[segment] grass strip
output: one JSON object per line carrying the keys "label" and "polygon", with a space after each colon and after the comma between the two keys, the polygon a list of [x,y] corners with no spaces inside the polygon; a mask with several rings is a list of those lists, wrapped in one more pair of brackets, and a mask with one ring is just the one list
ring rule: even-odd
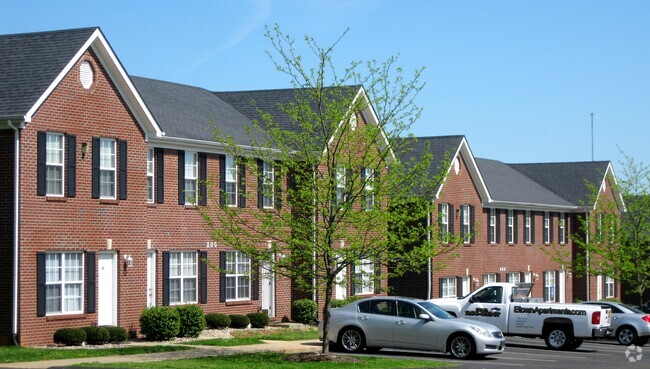
{"label": "grass strip", "polygon": [[236,346],[249,345],[262,344],[264,343],[260,338],[256,337],[237,337],[233,338],[219,338],[193,341],[182,343],[188,345],[218,346],[226,346],[224,347]]}
{"label": "grass strip", "polygon": [[45,348],[31,348],[16,346],[0,346],[0,363],[7,363],[48,360],[88,358],[107,356],[141,354],[187,350],[192,348],[184,346],[172,345],[159,345],[155,346],[129,346],[112,348],[92,349],[85,348],[71,349]]}

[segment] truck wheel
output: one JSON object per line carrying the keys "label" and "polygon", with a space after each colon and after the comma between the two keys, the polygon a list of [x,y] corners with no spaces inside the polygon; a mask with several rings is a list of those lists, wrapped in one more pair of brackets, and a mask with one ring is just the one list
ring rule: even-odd
{"label": "truck wheel", "polygon": [[627,326],[622,326],[617,330],[616,335],[617,340],[621,345],[628,346],[636,342],[637,340],[637,335],[636,331],[633,327]]}
{"label": "truck wheel", "polygon": [[570,350],[574,350],[578,348],[582,345],[583,341],[583,339],[577,338],[573,338],[569,347]]}
{"label": "truck wheel", "polygon": [[448,345],[450,354],[455,358],[463,360],[471,358],[476,355],[476,347],[473,340],[469,335],[460,333],[456,335],[451,338]]}
{"label": "truck wheel", "polygon": [[545,342],[548,348],[555,350],[565,350],[569,348],[573,339],[569,332],[569,328],[564,326],[555,326],[547,329],[544,336]]}

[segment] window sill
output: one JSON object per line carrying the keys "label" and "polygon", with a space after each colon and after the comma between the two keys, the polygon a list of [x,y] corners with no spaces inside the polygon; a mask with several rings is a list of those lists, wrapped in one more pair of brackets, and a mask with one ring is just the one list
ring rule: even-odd
{"label": "window sill", "polygon": [[243,300],[239,301],[226,301],[226,306],[238,306],[247,305],[251,305],[253,304],[252,300]]}
{"label": "window sill", "polygon": [[185,204],[184,207],[186,209],[196,209],[197,207],[197,205],[187,204]]}
{"label": "window sill", "polygon": [[73,314],[62,314],[56,315],[46,316],[46,321],[57,321],[70,320],[74,320],[81,319],[86,317],[86,315],[82,313],[77,313]]}
{"label": "window sill", "polygon": [[157,204],[155,203],[151,203],[147,202],[146,205],[149,208],[156,208],[157,206]]}
{"label": "window sill", "polygon": [[67,197],[61,196],[46,196],[46,201],[49,202],[67,202]]}
{"label": "window sill", "polygon": [[100,199],[99,203],[102,204],[113,205],[117,205],[119,204],[119,200],[113,199]]}

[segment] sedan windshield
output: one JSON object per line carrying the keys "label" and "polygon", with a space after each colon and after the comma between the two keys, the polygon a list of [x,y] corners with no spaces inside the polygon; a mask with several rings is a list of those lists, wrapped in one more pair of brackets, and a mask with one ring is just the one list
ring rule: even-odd
{"label": "sedan windshield", "polygon": [[428,301],[421,301],[416,303],[430,313],[435,317],[441,319],[454,319],[454,317],[442,309],[438,306]]}

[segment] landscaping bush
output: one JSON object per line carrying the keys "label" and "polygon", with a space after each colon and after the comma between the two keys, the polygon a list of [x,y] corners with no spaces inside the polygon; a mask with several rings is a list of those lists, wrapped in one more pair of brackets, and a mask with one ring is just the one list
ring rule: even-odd
{"label": "landscaping bush", "polygon": [[305,324],[312,324],[316,322],[317,316],[317,303],[309,299],[301,299],[293,302],[292,307],[292,320],[298,322]]}
{"label": "landscaping bush", "polygon": [[80,328],[85,331],[86,335],[86,343],[93,345],[102,345],[108,342],[110,338],[109,332],[106,328],[94,326],[88,326]]}
{"label": "landscaping bush", "polygon": [[264,313],[250,313],[245,316],[249,319],[252,328],[263,328],[267,326],[269,324],[270,320],[268,315]]}
{"label": "landscaping bush", "polygon": [[230,327],[233,328],[238,329],[242,329],[247,328],[250,323],[250,322],[249,318],[243,315],[229,315],[229,317],[231,321]]}
{"label": "landscaping bush", "polygon": [[63,328],[56,330],[53,336],[53,342],[66,345],[81,345],[85,341],[87,337],[85,331],[79,328]]}
{"label": "landscaping bush", "polygon": [[225,314],[215,313],[205,314],[206,323],[209,328],[214,329],[223,329],[227,328],[231,325],[231,321],[229,316]]}
{"label": "landscaping bush", "polygon": [[332,300],[331,303],[331,308],[339,308],[344,306],[352,302],[358,301],[359,300],[363,298],[359,296],[354,295],[356,296],[351,296],[347,297],[344,299],[340,299]]}
{"label": "landscaping bush", "polygon": [[177,337],[180,331],[180,316],[178,310],[159,306],[146,308],[141,312],[140,321],[141,332],[145,335],[147,340],[154,341],[158,341],[169,340],[175,337]]}
{"label": "landscaping bush", "polygon": [[114,343],[118,343],[126,341],[128,337],[128,333],[127,330],[121,327],[115,326],[106,326],[102,327],[104,328],[108,331],[109,335],[109,340],[108,342]]}
{"label": "landscaping bush", "polygon": [[204,311],[199,305],[184,305],[182,306],[177,306],[176,309],[178,311],[180,319],[180,329],[177,337],[198,337],[205,328],[206,324]]}

